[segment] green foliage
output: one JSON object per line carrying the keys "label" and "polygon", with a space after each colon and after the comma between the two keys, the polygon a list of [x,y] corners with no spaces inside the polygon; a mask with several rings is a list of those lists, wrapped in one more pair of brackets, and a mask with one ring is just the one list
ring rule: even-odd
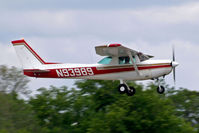
{"label": "green foliage", "polygon": [[65,87],[57,88],[52,86],[48,89],[43,88],[39,90],[42,93],[33,98],[29,101],[35,111],[43,128],[50,129],[46,132],[52,133],[60,131],[68,133],[68,132],[79,133],[102,133],[100,132],[106,133],[115,132],[113,133],[150,132],[158,133],[160,132],[165,133],[169,132],[176,133],[181,133],[194,132],[194,129],[184,119],[177,116],[176,113],[176,109],[172,101],[164,95],[159,95],[154,90],[154,86],[144,91],[142,85],[138,85],[130,81],[129,84],[134,86],[137,91],[136,95],[131,97],[124,95],[119,94],[116,89],[119,83],[118,81],[113,82],[109,81],[87,80],[77,81],[76,85],[80,89],[68,89]]}
{"label": "green foliage", "polygon": [[26,104],[25,103],[23,100],[14,99],[12,95],[10,94],[0,93],[0,133],[30,133],[39,131],[39,125],[37,124],[37,120],[32,109],[31,109],[30,105]]}
{"label": "green foliage", "polygon": [[176,111],[176,115],[183,118],[188,121],[191,122],[192,126],[193,126],[198,129],[199,129],[199,97],[199,92],[195,91],[191,91],[183,88],[178,89],[180,90],[175,90],[173,89],[171,93],[173,94],[169,95],[169,100],[170,98],[173,102],[174,107],[175,105]]}

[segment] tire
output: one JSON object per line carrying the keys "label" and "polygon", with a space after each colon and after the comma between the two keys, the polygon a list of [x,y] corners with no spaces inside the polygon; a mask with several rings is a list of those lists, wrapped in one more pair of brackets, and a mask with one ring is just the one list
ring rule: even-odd
{"label": "tire", "polygon": [[136,89],[133,87],[129,87],[129,91],[128,89],[127,94],[128,96],[132,96],[136,93]]}
{"label": "tire", "polygon": [[164,86],[158,86],[157,88],[157,92],[160,94],[162,94],[166,91],[165,90]]}
{"label": "tire", "polygon": [[121,84],[118,86],[118,90],[120,94],[122,94],[126,93],[126,92],[128,89],[126,85],[125,84]]}

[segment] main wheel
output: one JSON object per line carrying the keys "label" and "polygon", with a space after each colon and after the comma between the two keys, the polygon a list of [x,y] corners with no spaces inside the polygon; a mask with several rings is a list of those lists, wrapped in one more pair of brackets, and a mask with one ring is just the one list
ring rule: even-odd
{"label": "main wheel", "polygon": [[162,94],[166,91],[165,90],[164,86],[158,86],[157,88],[157,92],[160,94]]}
{"label": "main wheel", "polygon": [[118,90],[120,93],[121,94],[127,93],[125,92],[128,90],[127,85],[123,84],[121,84],[118,86]]}
{"label": "main wheel", "polygon": [[129,91],[128,89],[127,94],[129,96],[133,96],[134,95],[136,91],[134,87],[129,87]]}

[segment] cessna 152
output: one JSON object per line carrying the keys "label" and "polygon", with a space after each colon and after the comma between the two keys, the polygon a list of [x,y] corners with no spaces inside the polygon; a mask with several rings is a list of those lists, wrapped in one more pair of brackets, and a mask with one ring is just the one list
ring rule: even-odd
{"label": "cessna 152", "polygon": [[[95,48],[97,54],[103,56],[107,56],[96,64],[70,64],[52,63],[46,62],[26,43],[24,39],[20,40],[11,41],[15,49],[19,59],[22,64],[23,68],[24,74],[31,77],[42,78],[61,78],[84,79],[89,79],[112,80],[119,80],[120,84],[118,87],[119,92],[122,94],[126,93],[130,96],[134,95],[136,91],[134,87],[130,87],[126,84],[125,80],[138,80],[157,79],[162,76],[168,75],[173,69],[174,80],[175,82],[175,67],[179,64],[175,60],[174,49],[173,52],[173,60],[150,60],[154,56],[149,55],[130,49],[119,44],[111,44],[107,45],[97,46]],[[157,92],[161,94],[165,92],[165,87],[159,84],[157,88]]]}

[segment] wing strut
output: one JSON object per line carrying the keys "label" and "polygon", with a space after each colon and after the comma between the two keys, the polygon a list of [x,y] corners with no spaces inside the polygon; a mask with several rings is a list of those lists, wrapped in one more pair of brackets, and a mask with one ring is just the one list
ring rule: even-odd
{"label": "wing strut", "polygon": [[134,60],[130,51],[126,52],[128,53],[128,55],[132,62],[134,67],[137,74],[138,75],[140,76],[140,74],[137,66],[135,61]]}

